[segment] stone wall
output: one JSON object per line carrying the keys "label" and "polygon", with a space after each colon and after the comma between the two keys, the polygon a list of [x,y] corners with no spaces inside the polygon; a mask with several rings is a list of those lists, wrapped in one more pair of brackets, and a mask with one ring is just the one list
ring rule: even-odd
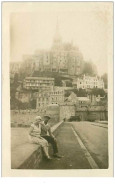
{"label": "stone wall", "polygon": [[64,119],[64,118],[69,119],[71,115],[72,116],[75,116],[75,106],[73,105],[61,105],[60,108],[60,121]]}
{"label": "stone wall", "polygon": [[45,114],[50,116],[51,117],[50,121],[57,123],[59,122],[60,110],[60,108],[58,104],[51,104],[47,106],[46,109],[46,113]]}
{"label": "stone wall", "polygon": [[73,105],[61,105],[60,108],[60,120],[63,120],[64,118],[68,119],[72,116],[79,115],[82,121],[86,121],[90,119],[88,119],[89,115],[93,115],[95,116],[95,120],[108,120],[108,113],[107,108],[106,108],[103,106],[93,106],[92,108],[92,106],[88,108],[86,107],[77,107]]}
{"label": "stone wall", "polygon": [[27,160],[23,162],[23,164],[17,169],[26,169],[24,168],[29,169],[31,169],[29,168],[34,169],[38,169],[39,167],[40,161],[41,163],[43,156],[42,149],[39,145],[38,149],[33,152],[31,156],[27,159],[25,159]]}
{"label": "stone wall", "polygon": [[102,121],[108,120],[108,112],[106,111],[88,111],[90,112],[84,111],[76,111],[76,115],[79,115],[81,119],[81,121],[87,121],[88,120],[88,116],[91,115],[95,115],[95,120],[101,120],[99,121],[104,120]]}

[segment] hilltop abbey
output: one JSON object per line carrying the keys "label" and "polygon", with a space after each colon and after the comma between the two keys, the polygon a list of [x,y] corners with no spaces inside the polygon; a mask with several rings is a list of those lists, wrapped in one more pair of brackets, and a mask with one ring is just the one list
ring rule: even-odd
{"label": "hilltop abbey", "polygon": [[23,68],[30,69],[34,71],[46,71],[63,73],[69,75],[79,75],[82,73],[83,65],[83,57],[78,48],[74,46],[72,42],[70,43],[63,43],[59,31],[59,26],[57,21],[55,36],[54,37],[52,46],[50,50],[38,50],[32,55],[24,55],[23,58],[23,62],[12,62],[11,65],[11,72],[18,72],[21,67]]}

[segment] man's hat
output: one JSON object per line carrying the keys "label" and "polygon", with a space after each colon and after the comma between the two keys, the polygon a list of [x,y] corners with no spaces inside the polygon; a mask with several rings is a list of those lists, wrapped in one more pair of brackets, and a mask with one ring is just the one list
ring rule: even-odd
{"label": "man's hat", "polygon": [[44,118],[46,118],[50,119],[52,118],[48,115],[45,115]]}

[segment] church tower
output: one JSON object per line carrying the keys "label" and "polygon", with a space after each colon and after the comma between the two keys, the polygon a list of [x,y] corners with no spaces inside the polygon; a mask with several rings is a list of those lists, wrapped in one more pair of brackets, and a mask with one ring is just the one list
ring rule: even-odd
{"label": "church tower", "polygon": [[57,18],[57,22],[55,35],[53,40],[53,44],[52,48],[56,50],[61,49],[62,45],[62,41],[59,31],[59,27],[58,20]]}

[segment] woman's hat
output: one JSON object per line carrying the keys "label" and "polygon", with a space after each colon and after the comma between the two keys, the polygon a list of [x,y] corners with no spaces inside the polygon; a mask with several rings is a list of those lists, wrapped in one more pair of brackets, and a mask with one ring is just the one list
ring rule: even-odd
{"label": "woman's hat", "polygon": [[35,119],[35,121],[41,121],[42,120],[41,116],[36,116]]}

